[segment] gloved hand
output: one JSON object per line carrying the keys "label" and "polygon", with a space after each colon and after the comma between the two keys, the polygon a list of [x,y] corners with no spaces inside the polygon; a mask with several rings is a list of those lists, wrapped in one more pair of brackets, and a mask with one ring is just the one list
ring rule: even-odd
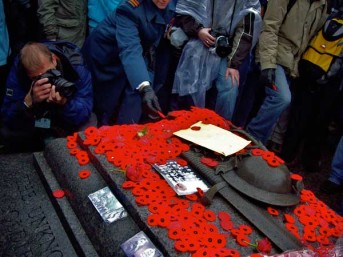
{"label": "gloved hand", "polygon": [[151,86],[144,86],[140,92],[142,97],[142,101],[143,105],[146,109],[149,115],[150,114],[158,115],[158,112],[161,112],[161,108],[159,104],[157,96],[156,96],[154,91]]}
{"label": "gloved hand", "polygon": [[268,87],[274,90],[278,89],[277,88],[275,84],[275,69],[271,68],[269,68],[261,71],[260,77],[259,81],[261,85]]}

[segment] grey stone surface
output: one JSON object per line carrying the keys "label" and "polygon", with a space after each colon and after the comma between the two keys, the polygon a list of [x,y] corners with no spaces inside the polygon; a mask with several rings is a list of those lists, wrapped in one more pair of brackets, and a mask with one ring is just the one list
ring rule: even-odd
{"label": "grey stone surface", "polygon": [[61,189],[61,187],[53,174],[44,157],[42,152],[38,152],[34,154],[34,163],[43,183],[52,203],[57,211],[57,212],[65,230],[68,231],[69,238],[71,238],[73,245],[77,252],[79,256],[98,257],[98,255],[82,226],[72,208],[67,198],[66,197],[58,198],[53,198],[53,191]]}
{"label": "grey stone surface", "polygon": [[32,154],[16,154],[14,155],[0,155],[0,256],[5,257],[21,256],[34,257],[54,257],[61,256],[70,257],[79,256],[76,252],[55,211],[33,166],[33,158]]}
{"label": "grey stone surface", "polygon": [[[112,191],[125,207],[124,199],[117,195],[113,185],[106,183],[102,176],[98,172],[96,168],[90,163],[86,165],[80,166],[75,157],[69,154],[69,150],[66,146],[66,139],[55,139],[46,148],[44,152],[44,157],[61,187],[66,191],[66,197],[74,211],[91,242],[99,255],[109,257],[111,256],[116,257],[125,256],[120,247],[122,243],[140,231],[132,216],[121,219],[109,224],[104,222],[88,198],[88,195],[106,186],[110,187]],[[87,169],[91,172],[91,176],[86,179],[80,179],[78,174],[83,169]]]}

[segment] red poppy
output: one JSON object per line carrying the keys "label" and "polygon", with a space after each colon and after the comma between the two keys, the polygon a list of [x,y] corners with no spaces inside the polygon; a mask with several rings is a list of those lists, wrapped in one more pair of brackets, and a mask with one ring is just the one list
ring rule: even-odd
{"label": "red poppy", "polygon": [[332,229],[327,227],[320,227],[319,229],[319,233],[323,236],[327,237],[331,236],[332,232]]}
{"label": "red poppy", "polygon": [[239,235],[241,235],[242,234],[243,235],[240,230],[238,229],[231,229],[231,231],[230,231],[232,236],[235,238]]}
{"label": "red poppy", "polygon": [[175,242],[174,246],[177,251],[182,252],[187,252],[188,250],[188,246],[187,242],[182,240],[179,240]]}
{"label": "red poppy", "polygon": [[210,210],[205,210],[203,214],[204,218],[209,221],[212,222],[216,220],[216,216],[214,212]]}
{"label": "red poppy", "polygon": [[197,201],[198,197],[196,194],[190,194],[185,196],[188,200],[193,201]]}
{"label": "red poppy", "polygon": [[65,192],[63,190],[59,189],[60,190],[56,190],[53,192],[53,196],[56,198],[63,198],[65,196]]}
{"label": "red poppy", "polygon": [[216,257],[218,256],[235,257],[240,257],[240,253],[235,249],[220,248],[218,249],[214,249],[214,253]]}
{"label": "red poppy", "polygon": [[232,230],[234,227],[234,223],[230,220],[222,220],[224,221],[220,221],[220,225],[223,230],[226,231]]}
{"label": "red poppy", "polygon": [[243,233],[241,234],[249,235],[253,232],[252,228],[250,226],[246,225],[241,225],[237,228]]}
{"label": "red poppy", "polygon": [[175,161],[180,165],[183,166],[187,166],[188,164],[188,162],[186,160],[179,158]]}
{"label": "red poppy", "polygon": [[318,235],[320,236],[317,236],[317,242],[321,244],[322,245],[327,246],[331,244],[331,242],[328,237],[322,235]]}
{"label": "red poppy", "polygon": [[231,217],[229,213],[223,211],[219,211],[218,214],[218,216],[219,220],[223,221],[224,220],[231,220]]}
{"label": "red poppy", "polygon": [[81,150],[77,148],[71,148],[73,149],[69,149],[71,150],[69,151],[71,155],[75,155]]}
{"label": "red poppy", "polygon": [[264,152],[264,150],[257,148],[256,149],[252,149],[251,154],[255,156],[261,156]]}
{"label": "red poppy", "polygon": [[317,238],[316,238],[315,234],[309,233],[304,233],[303,236],[304,240],[311,242],[316,242]]}
{"label": "red poppy", "polygon": [[193,126],[192,125],[191,130],[197,131],[201,130],[201,127],[199,126]]}
{"label": "red poppy", "polygon": [[280,162],[274,158],[270,158],[266,159],[266,160],[269,166],[274,167],[276,167],[280,165]]}
{"label": "red poppy", "polygon": [[295,223],[295,219],[292,215],[288,214],[284,214],[284,221],[289,223],[294,224]]}
{"label": "red poppy", "polygon": [[264,256],[258,253],[254,253],[249,256],[250,257],[262,257]]}
{"label": "red poppy", "polygon": [[247,236],[242,234],[238,234],[236,238],[236,240],[239,245],[244,247],[249,246],[251,241],[250,240]]}
{"label": "red poppy", "polygon": [[258,241],[257,242],[257,247],[256,247],[258,251],[265,254],[269,254],[272,248],[271,242],[267,239],[269,238],[264,238]]}
{"label": "red poppy", "polygon": [[279,214],[278,210],[275,209],[271,207],[267,207],[267,209],[268,213],[272,215],[273,216],[278,216]]}
{"label": "red poppy", "polygon": [[286,229],[290,231],[290,232],[294,232],[298,233],[298,227],[291,223],[285,223],[285,225]]}
{"label": "red poppy", "polygon": [[192,257],[215,257],[215,254],[213,253],[213,249],[205,247],[203,247],[199,248],[193,255],[192,253]]}
{"label": "red poppy", "polygon": [[88,170],[82,170],[79,172],[79,176],[81,179],[85,179],[88,178],[91,174],[92,173]]}
{"label": "red poppy", "polygon": [[71,149],[77,147],[77,143],[73,141],[69,141],[68,143],[67,141],[67,148]]}
{"label": "red poppy", "polygon": [[200,198],[204,196],[205,193],[204,192],[201,188],[196,188],[197,192],[197,194],[198,194]]}
{"label": "red poppy", "polygon": [[126,173],[126,177],[130,180],[134,182],[139,182],[143,180],[143,178],[142,173],[141,175],[139,168],[138,170],[136,165],[136,167],[130,166],[128,168],[127,166]]}
{"label": "red poppy", "polygon": [[303,179],[303,177],[301,175],[297,174],[293,174],[289,177],[293,180],[298,181],[302,181]]}

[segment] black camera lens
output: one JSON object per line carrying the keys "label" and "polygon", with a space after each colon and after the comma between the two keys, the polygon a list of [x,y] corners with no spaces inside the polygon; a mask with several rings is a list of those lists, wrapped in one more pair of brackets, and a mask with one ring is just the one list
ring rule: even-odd
{"label": "black camera lens", "polygon": [[226,57],[231,53],[232,49],[229,43],[229,41],[227,37],[225,36],[219,36],[216,40],[216,52],[219,57]]}
{"label": "black camera lens", "polygon": [[40,80],[42,78],[48,78],[50,84],[55,85],[56,91],[58,92],[63,96],[67,98],[71,97],[76,91],[76,87],[74,83],[67,80],[63,78],[61,73],[59,70],[55,69],[50,69],[45,73],[40,76]]}
{"label": "black camera lens", "polygon": [[57,78],[52,84],[54,84],[56,88],[56,91],[60,93],[63,96],[68,98],[72,96],[75,93],[76,89],[75,84],[66,80],[65,79],[60,77],[61,78]]}

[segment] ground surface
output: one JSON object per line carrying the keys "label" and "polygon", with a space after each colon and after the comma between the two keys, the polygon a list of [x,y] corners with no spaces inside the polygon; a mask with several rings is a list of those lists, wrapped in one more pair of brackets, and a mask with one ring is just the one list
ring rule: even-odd
{"label": "ground surface", "polygon": [[322,154],[320,169],[320,171],[314,173],[306,172],[300,164],[297,165],[291,169],[292,172],[300,174],[303,177],[304,181],[305,188],[310,190],[314,192],[317,197],[328,205],[328,206],[336,211],[338,211],[341,206],[341,202],[343,201],[343,193],[333,194],[326,194],[320,191],[320,187],[323,182],[328,178],[331,170],[331,165],[332,159],[335,149],[336,144],[339,137],[335,135],[336,136],[330,136],[325,144],[321,146]]}

